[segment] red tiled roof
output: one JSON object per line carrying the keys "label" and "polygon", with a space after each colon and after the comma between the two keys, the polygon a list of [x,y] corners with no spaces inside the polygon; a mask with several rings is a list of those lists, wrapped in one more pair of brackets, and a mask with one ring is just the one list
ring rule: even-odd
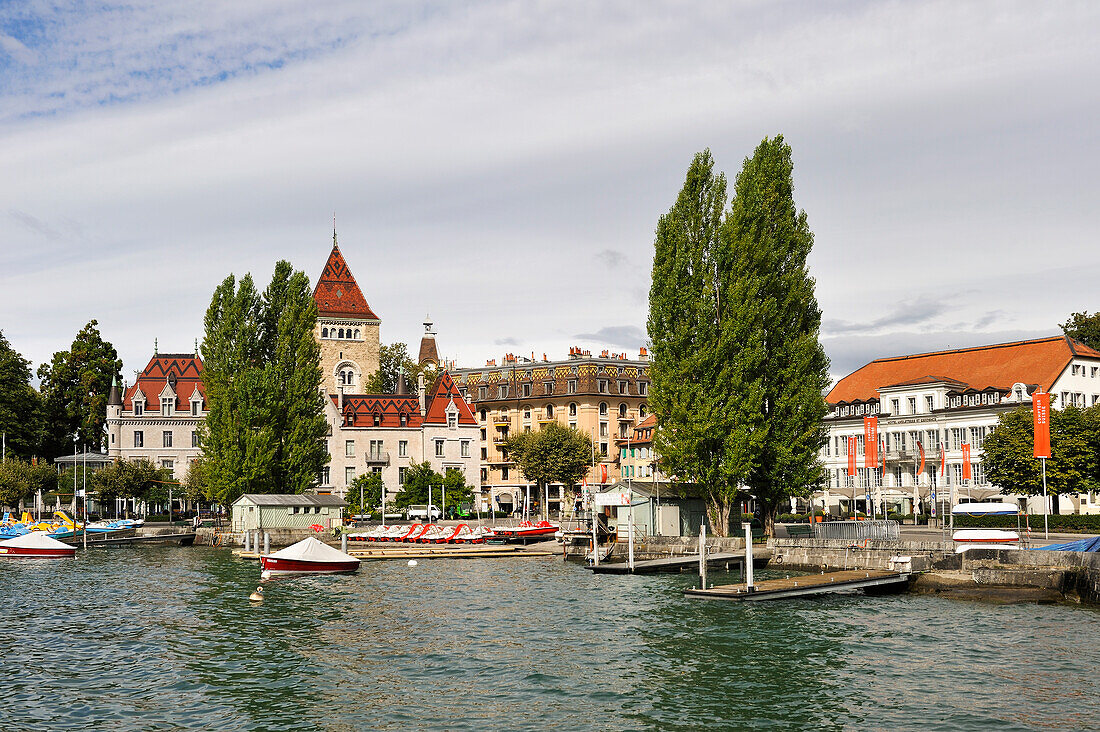
{"label": "red tiled roof", "polygon": [[425,424],[447,425],[446,410],[449,403],[453,400],[458,410],[458,421],[460,425],[471,425],[476,426],[477,422],[470,406],[462,396],[449,373],[445,371],[437,379],[427,397]]}
{"label": "red tiled roof", "polygon": [[317,304],[319,315],[335,317],[379,320],[378,316],[370,308],[335,242],[314,291],[314,298]]}
{"label": "red tiled roof", "polygon": [[[380,427],[386,428],[401,427],[399,415],[406,414],[406,427],[419,428],[422,424],[419,401],[416,396],[376,395],[344,395],[344,414],[346,427],[374,427],[374,414],[380,415]],[[338,404],[338,395],[329,394],[329,397],[334,404]]]}
{"label": "red tiled roof", "polygon": [[[840,380],[829,393],[827,400],[832,404],[877,398],[879,388],[914,383],[931,383],[923,380],[930,378],[959,382],[977,390],[989,388],[1010,389],[1014,383],[1037,384],[1048,391],[1074,356],[1100,358],[1100,352],[1064,336],[1048,338],[880,359],[875,360]],[[942,376],[929,377],[930,373]]]}
{"label": "red tiled roof", "polygon": [[169,373],[174,373],[176,377],[175,391],[177,396],[175,410],[189,410],[191,397],[196,389],[204,398],[204,404],[202,409],[206,409],[205,401],[205,389],[202,379],[202,361],[193,354],[158,354],[153,356],[135,383],[127,389],[123,399],[123,410],[132,411],[134,397],[139,390],[148,403],[148,409],[160,409],[159,396],[167,384]]}

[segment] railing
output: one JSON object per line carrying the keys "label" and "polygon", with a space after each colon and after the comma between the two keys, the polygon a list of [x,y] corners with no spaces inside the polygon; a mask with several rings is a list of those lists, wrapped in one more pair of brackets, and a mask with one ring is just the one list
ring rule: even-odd
{"label": "railing", "polygon": [[390,465],[390,456],[389,452],[383,451],[384,452],[373,451],[366,454],[366,462],[373,464]]}
{"label": "railing", "polygon": [[868,520],[866,521],[833,521],[814,524],[814,539],[857,541],[872,540],[898,540],[900,536],[899,522],[892,520]]}
{"label": "railing", "polygon": [[893,463],[900,462],[908,462],[920,458],[915,452],[907,450],[885,450],[885,461]]}

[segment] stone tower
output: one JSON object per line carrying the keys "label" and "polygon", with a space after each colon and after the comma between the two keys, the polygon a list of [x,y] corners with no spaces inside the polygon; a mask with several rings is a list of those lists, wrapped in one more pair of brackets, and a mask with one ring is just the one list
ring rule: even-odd
{"label": "stone tower", "polygon": [[380,318],[371,310],[339,249],[334,231],[332,249],[314,291],[314,298],[318,307],[318,319],[314,334],[320,345],[320,358],[325,392],[362,393],[364,380],[378,370],[380,345]]}

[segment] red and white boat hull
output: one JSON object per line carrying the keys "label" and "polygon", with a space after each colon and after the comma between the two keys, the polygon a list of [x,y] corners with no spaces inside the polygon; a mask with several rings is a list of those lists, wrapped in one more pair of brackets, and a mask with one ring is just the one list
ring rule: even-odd
{"label": "red and white boat hull", "polygon": [[66,549],[51,549],[35,548],[13,547],[0,547],[0,558],[55,558],[74,557],[77,549],[73,546]]}
{"label": "red and white boat hull", "polygon": [[360,560],[349,561],[317,562],[294,559],[287,559],[265,556],[260,559],[262,569],[265,575],[273,576],[281,575],[336,573],[349,573],[357,571],[360,565]]}

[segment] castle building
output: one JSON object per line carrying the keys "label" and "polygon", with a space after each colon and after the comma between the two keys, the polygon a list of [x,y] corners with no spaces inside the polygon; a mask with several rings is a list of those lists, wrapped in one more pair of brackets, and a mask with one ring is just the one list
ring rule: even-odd
{"label": "castle building", "polygon": [[154,354],[133,385],[120,389],[118,383],[112,383],[107,405],[108,453],[111,458],[131,461],[143,458],[172,471],[175,479],[184,480],[190,465],[200,454],[197,430],[207,412],[204,387],[201,376],[202,363],[197,354]]}
{"label": "castle building", "polygon": [[[620,453],[613,441],[625,441],[635,426],[648,417],[648,353],[642,348],[637,359],[604,351],[597,357],[579,348],[571,348],[567,359],[551,361],[543,354],[542,361],[506,353],[499,366],[494,358],[482,368],[459,368],[451,371],[460,394],[473,405],[479,429],[479,455],[483,504],[497,510],[514,510],[522,506],[529,484],[502,448],[504,442],[513,432],[536,430],[552,420],[590,434],[594,445],[593,463],[585,481],[596,490],[620,480]],[[548,487],[547,504],[551,514],[569,507],[575,486],[555,485]]]}
{"label": "castle building", "polygon": [[[322,388],[325,394],[325,413],[331,433],[327,441],[330,461],[321,474],[317,492],[344,495],[355,477],[370,472],[380,474],[389,498],[401,491],[407,469],[414,463],[429,462],[434,470],[442,474],[456,469],[477,492],[480,488],[477,451],[478,427],[471,408],[459,392],[452,377],[444,370],[431,385],[419,382],[416,394],[408,394],[404,379],[400,379],[396,394],[365,394],[364,381],[379,368],[381,321],[367,303],[338,246],[334,234],[333,246],[313,294],[318,307],[317,337],[321,347]],[[419,354],[420,365],[441,366],[431,320],[426,318]]]}
{"label": "castle building", "polygon": [[[1060,409],[1070,404],[1083,408],[1100,402],[1100,352],[1064,336],[960,349],[877,359],[839,380],[827,397],[831,412],[824,418],[829,438],[820,454],[827,473],[827,488],[815,496],[816,504],[828,506],[831,514],[854,505],[864,511],[868,492],[880,511],[883,504],[907,514],[915,504],[927,512],[934,489],[939,503],[954,487],[956,499],[1024,501],[1024,497],[1003,494],[986,476],[981,460],[983,440],[994,431],[1000,414],[1031,404],[1033,394],[1038,388],[1051,394],[1051,408]],[[865,467],[865,417],[877,417],[879,445],[878,467]],[[1100,513],[1098,495],[1085,493],[1061,498],[1064,511],[1067,498],[1076,512]],[[848,438],[855,437],[856,475],[848,476]],[[1029,512],[1043,513],[1042,498],[1027,499]],[[964,480],[964,448],[969,455],[971,479]],[[941,445],[945,453],[946,471],[940,474]],[[920,450],[926,453],[922,472]]]}

